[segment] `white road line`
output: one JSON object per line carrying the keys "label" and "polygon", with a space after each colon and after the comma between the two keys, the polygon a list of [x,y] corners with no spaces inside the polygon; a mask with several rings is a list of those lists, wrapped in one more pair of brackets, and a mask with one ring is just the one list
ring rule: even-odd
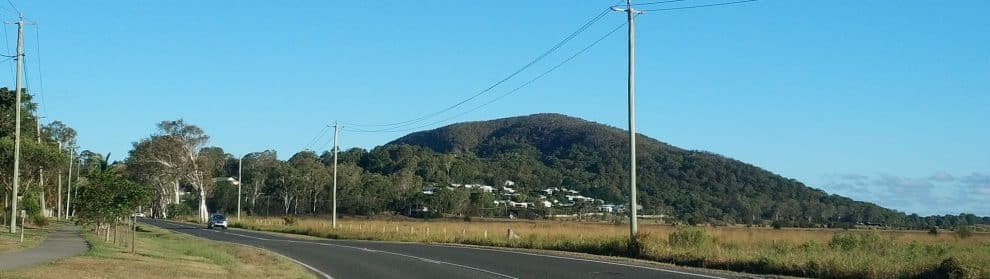
{"label": "white road line", "polygon": [[438,264],[443,264],[462,268],[495,275],[500,277],[518,279],[517,277],[500,273],[493,271],[475,267],[448,262],[439,260],[388,251],[386,251],[352,246],[308,241],[290,240],[270,239],[228,232],[227,234],[235,235],[247,238],[270,241],[277,241],[295,243],[301,243],[321,245],[353,249],[368,252],[381,253],[411,258],[426,262]]}
{"label": "white road line", "polygon": [[[724,277],[666,269],[644,266],[606,261],[550,255],[515,251],[508,250],[466,246],[444,245],[434,245],[432,246],[438,246],[456,248],[498,252],[527,255],[560,259],[604,264],[643,269],[705,278],[718,279],[726,279]],[[366,251],[374,251],[419,259],[424,260],[425,258],[385,251],[374,250],[365,248],[334,244],[307,241],[285,240],[268,239],[232,233],[227,233],[245,237],[263,240],[292,242],[309,243],[321,245],[344,247]],[[441,263],[452,265],[497,275],[509,278],[516,278],[514,277],[486,270],[441,261]]]}
{"label": "white road line", "polygon": [[565,257],[561,256],[550,255],[515,251],[498,249],[494,249],[477,247],[446,245],[433,245],[438,246],[456,248],[469,249],[500,252],[518,254],[536,256],[578,261],[590,262],[613,265],[628,267],[645,269],[685,275],[716,279],[725,279],[725,277],[721,277],[703,274],[694,273],[658,268],[613,262],[589,259]]}
{"label": "white road line", "polygon": [[[266,251],[284,258],[296,263],[314,272],[326,279],[333,279],[333,277],[328,274],[323,272],[316,268],[295,259],[267,249],[260,247],[247,244],[238,243],[230,242],[226,242],[228,243],[246,246]],[[158,220],[165,222],[170,223],[188,228],[197,228],[199,227],[190,226],[186,227],[185,225],[180,223],[163,220]],[[191,234],[185,233],[185,234],[197,237],[197,236]],[[212,232],[217,232],[216,230]]]}

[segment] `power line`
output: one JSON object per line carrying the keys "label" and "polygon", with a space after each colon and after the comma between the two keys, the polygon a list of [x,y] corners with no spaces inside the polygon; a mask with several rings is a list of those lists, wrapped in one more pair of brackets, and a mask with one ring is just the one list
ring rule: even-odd
{"label": "power line", "polygon": [[13,3],[11,0],[7,0],[8,3],[19,16],[21,13]]}
{"label": "power line", "polygon": [[655,11],[662,11],[677,10],[690,9],[720,6],[738,4],[759,1],[757,0],[743,0],[741,1],[727,2],[711,4],[701,5],[689,6],[679,7],[667,8],[649,9],[639,10],[644,12]]}
{"label": "power line", "polygon": [[305,146],[304,146],[303,150],[305,150],[313,146],[318,140],[322,138],[329,127],[328,125],[325,125],[311,141]]}
{"label": "power line", "polygon": [[35,40],[36,52],[38,68],[38,77],[39,81],[38,83],[39,87],[38,94],[40,96],[40,100],[41,108],[47,116],[48,114],[45,97],[46,91],[45,93],[44,87],[42,65],[40,46],[40,26],[35,26],[36,34]]}
{"label": "power line", "polygon": [[670,3],[688,1],[692,1],[690,0],[668,0],[664,1],[658,1],[642,3],[632,4],[632,6],[652,5],[657,4],[661,4]]}
{"label": "power line", "polygon": [[574,59],[578,56],[586,52],[593,47],[625,26],[628,23],[624,22],[613,29],[566,59],[545,71],[539,75],[518,86],[511,90],[506,92],[487,102],[475,107],[470,110],[462,112],[456,115],[434,122],[418,126],[405,129],[383,131],[355,129],[344,129],[351,132],[361,132],[365,133],[374,132],[384,132],[388,133],[395,132],[404,132],[419,129],[448,121],[478,110],[501,99],[517,92],[538,80],[543,78],[570,61]]}
{"label": "power line", "polygon": [[489,86],[483,90],[464,100],[436,112],[430,113],[414,119],[400,122],[381,124],[369,124],[367,125],[348,123],[349,126],[378,127],[390,127],[382,129],[382,131],[409,126],[454,109],[489,92],[498,86],[506,82],[545,58],[560,48],[594,24],[603,18],[610,10],[605,8],[603,11],[585,23],[575,31],[571,33],[548,50],[544,52],[523,66],[502,79]]}

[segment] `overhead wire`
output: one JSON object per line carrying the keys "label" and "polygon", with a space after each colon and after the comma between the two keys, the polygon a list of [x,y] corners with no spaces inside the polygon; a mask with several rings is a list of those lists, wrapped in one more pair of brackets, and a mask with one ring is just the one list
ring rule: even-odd
{"label": "overhead wire", "polygon": [[35,45],[36,49],[35,56],[37,56],[36,63],[37,63],[38,83],[39,88],[37,93],[39,96],[40,101],[39,103],[41,108],[45,115],[49,115],[48,114],[45,97],[46,93],[44,87],[44,74],[42,70],[41,49],[40,30],[40,25],[35,25]]}
{"label": "overhead wire", "polygon": [[690,0],[668,0],[664,1],[657,1],[641,3],[634,3],[630,5],[632,6],[653,5],[658,4],[673,3],[675,2],[692,1]]}
{"label": "overhead wire", "polygon": [[587,51],[625,26],[628,23],[624,22],[619,25],[569,57],[533,78],[525,82],[511,90],[506,92],[487,102],[475,107],[470,110],[462,112],[458,114],[441,120],[418,126],[406,129],[382,131],[355,129],[345,129],[351,132],[359,132],[363,133],[376,132],[385,132],[389,133],[396,132],[404,132],[418,129],[446,122],[464,115],[478,110],[517,92],[522,89],[543,78]]}
{"label": "overhead wire", "polygon": [[19,15],[21,14],[21,13],[17,7],[15,6],[11,0],[7,0],[8,3],[15,12]]}
{"label": "overhead wire", "polygon": [[586,22],[576,30],[557,43],[552,47],[510,74],[479,92],[461,101],[436,112],[431,113],[409,120],[398,122],[382,124],[362,124],[346,123],[350,126],[367,127],[389,127],[380,130],[386,130],[409,126],[444,113],[454,109],[483,95],[489,93],[496,87],[506,82],[534,65],[556,51],[603,18],[609,11],[608,7],[601,12]]}
{"label": "overhead wire", "polygon": [[329,125],[325,125],[318,133],[307,145],[302,148],[304,150],[308,149],[314,145],[320,138],[321,140],[329,128],[330,127]]}
{"label": "overhead wire", "polygon": [[757,0],[742,0],[740,1],[726,2],[710,4],[700,5],[689,6],[677,7],[666,8],[648,9],[638,10],[644,12],[657,11],[661,11],[680,10],[689,9],[702,8],[720,6],[731,5],[759,1]]}

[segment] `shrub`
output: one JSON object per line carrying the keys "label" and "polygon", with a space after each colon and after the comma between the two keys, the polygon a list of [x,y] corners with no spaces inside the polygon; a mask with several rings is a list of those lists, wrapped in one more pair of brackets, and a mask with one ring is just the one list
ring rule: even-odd
{"label": "shrub", "polygon": [[297,218],[293,216],[283,216],[282,218],[284,222],[285,225],[290,226],[295,225],[297,221]]}
{"label": "shrub", "polygon": [[956,235],[960,238],[967,238],[971,236],[972,232],[971,227],[965,224],[959,224],[957,227],[956,231]]}
{"label": "shrub", "polygon": [[48,226],[50,224],[50,220],[46,217],[40,214],[36,214],[34,215],[30,215],[30,219],[31,223],[37,226],[42,227]]}
{"label": "shrub", "polygon": [[965,278],[969,277],[971,272],[954,257],[949,257],[937,265],[920,276],[922,278],[946,278],[948,279]]}
{"label": "shrub", "polygon": [[189,215],[193,214],[192,208],[188,206],[188,205],[184,203],[178,204],[171,204],[167,206],[166,211],[168,215],[174,218],[180,216]]}
{"label": "shrub", "polygon": [[938,231],[938,227],[932,226],[928,231],[929,234],[933,235],[937,235],[939,233]]}
{"label": "shrub", "polygon": [[872,231],[867,232],[844,232],[836,233],[832,238],[828,245],[834,249],[849,251],[859,249],[869,249],[877,251],[891,247],[893,244],[893,239],[884,239],[878,232]]}
{"label": "shrub", "polygon": [[703,247],[712,241],[711,237],[703,229],[695,228],[685,228],[680,230],[670,233],[668,237],[668,242],[671,246],[678,247]]}
{"label": "shrub", "polygon": [[783,223],[779,221],[774,221],[772,224],[773,229],[777,229],[778,230],[782,228],[783,227]]}

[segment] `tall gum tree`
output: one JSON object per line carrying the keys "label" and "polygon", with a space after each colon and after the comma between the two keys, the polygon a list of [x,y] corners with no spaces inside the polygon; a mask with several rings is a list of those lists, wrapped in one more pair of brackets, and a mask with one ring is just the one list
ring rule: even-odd
{"label": "tall gum tree", "polygon": [[[206,222],[209,216],[209,212],[206,203],[206,195],[210,186],[206,183],[212,175],[212,169],[201,165],[200,152],[204,147],[209,138],[201,128],[180,120],[163,121],[158,124],[158,132],[147,139],[135,144],[135,149],[131,154],[141,156],[134,159],[134,163],[151,164],[157,164],[157,167],[151,169],[160,171],[157,175],[161,177],[157,180],[164,181],[174,177],[175,184],[181,181],[191,186],[199,194],[199,203],[198,214],[202,222]],[[174,189],[177,198],[178,189]],[[138,150],[143,147],[149,150]]]}

